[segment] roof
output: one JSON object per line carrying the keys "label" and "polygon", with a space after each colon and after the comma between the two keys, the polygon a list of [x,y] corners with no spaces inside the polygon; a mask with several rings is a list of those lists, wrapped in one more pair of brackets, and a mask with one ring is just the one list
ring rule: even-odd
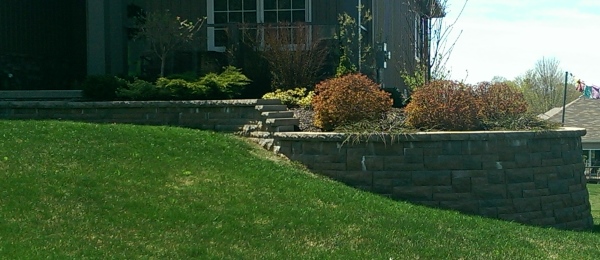
{"label": "roof", "polygon": [[[587,130],[587,134],[582,137],[582,143],[595,143],[600,142],[600,99],[592,99],[580,97],[567,105],[565,112],[565,126],[585,128]],[[540,116],[540,117],[556,122],[562,122],[562,108],[555,108]]]}

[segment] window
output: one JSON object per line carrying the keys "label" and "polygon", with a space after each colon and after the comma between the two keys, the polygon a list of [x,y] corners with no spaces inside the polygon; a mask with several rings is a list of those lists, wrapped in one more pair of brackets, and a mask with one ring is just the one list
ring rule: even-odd
{"label": "window", "polygon": [[278,23],[311,22],[310,9],[310,0],[207,0],[207,6],[208,34],[207,36],[208,50],[224,52],[229,39],[227,28],[230,25],[247,24]]}
{"label": "window", "polygon": [[288,23],[301,22],[307,22],[306,12],[307,8],[306,4],[307,0],[264,0],[264,23],[273,23],[284,22]]}
{"label": "window", "polygon": [[583,151],[582,155],[585,166],[585,174],[587,178],[593,177],[594,178],[600,178],[600,150],[583,150]]}
{"label": "window", "polygon": [[417,62],[420,62],[423,57],[424,45],[426,38],[424,37],[427,37],[425,31],[426,22],[425,18],[420,15],[421,14],[416,13],[415,15],[414,26],[414,40],[413,42],[414,46],[415,58]]}

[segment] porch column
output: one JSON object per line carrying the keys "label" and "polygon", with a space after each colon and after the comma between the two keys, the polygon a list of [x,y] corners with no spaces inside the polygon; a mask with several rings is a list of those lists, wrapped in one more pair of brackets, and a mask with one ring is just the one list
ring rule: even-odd
{"label": "porch column", "polygon": [[87,55],[87,75],[99,75],[106,74],[106,51],[107,47],[105,34],[106,30],[105,23],[105,0],[87,0]]}
{"label": "porch column", "polygon": [[107,49],[106,53],[107,57],[107,73],[114,75],[120,74],[125,72],[125,42],[126,44],[124,24],[125,8],[122,0],[113,0],[107,1],[106,10],[107,16],[106,27],[106,39]]}

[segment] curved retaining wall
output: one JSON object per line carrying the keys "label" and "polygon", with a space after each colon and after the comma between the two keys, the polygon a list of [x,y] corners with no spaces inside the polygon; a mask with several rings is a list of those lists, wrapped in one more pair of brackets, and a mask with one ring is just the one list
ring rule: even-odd
{"label": "curved retaining wall", "polygon": [[77,102],[55,101],[0,101],[0,119],[58,119],[91,122],[161,125],[170,125],[229,132],[244,130],[251,131],[267,131],[264,137],[274,141],[273,149],[293,160],[301,162],[314,171],[323,174],[352,186],[396,199],[533,225],[580,230],[591,229],[593,225],[582,159],[581,136],[585,135],[585,129],[567,128],[555,131],[537,132],[438,132],[374,136],[366,141],[354,142],[347,135],[336,133],[271,132],[280,130],[277,121],[274,128],[266,128],[270,111],[286,110],[277,100],[228,100],[221,101]]}
{"label": "curved retaining wall", "polygon": [[582,159],[581,136],[585,135],[585,129],[566,128],[555,131],[541,132],[437,132],[373,136],[367,141],[355,142],[346,135],[337,133],[276,133],[275,138],[278,151],[293,160],[303,162],[309,169],[355,187],[401,200],[407,200],[416,203],[532,225],[580,230],[592,229],[593,225]]}
{"label": "curved retaining wall", "polygon": [[0,101],[0,119],[56,119],[103,123],[122,123],[152,125],[169,125],[228,132],[240,131],[245,125],[254,124],[261,119],[261,112],[257,110],[257,105],[277,105],[281,103],[277,100],[266,100],[248,99],[246,100],[212,100],[190,101],[130,101],[96,102],[43,101]]}

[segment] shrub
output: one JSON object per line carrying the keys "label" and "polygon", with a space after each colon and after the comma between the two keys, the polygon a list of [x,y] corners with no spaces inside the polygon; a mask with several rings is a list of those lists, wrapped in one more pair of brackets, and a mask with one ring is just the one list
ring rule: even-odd
{"label": "shrub", "polygon": [[296,89],[282,90],[279,89],[273,92],[266,93],[262,98],[265,99],[279,99],[284,104],[291,108],[294,107],[298,107],[309,108],[311,103],[314,92],[313,91],[309,91],[305,88],[294,88]]}
{"label": "shrub", "polygon": [[322,75],[329,49],[326,42],[317,37],[321,33],[319,27],[300,22],[294,23],[287,23],[283,22],[272,26],[268,25],[260,29],[262,32],[262,42],[254,42],[255,46],[261,46],[261,53],[269,65],[271,72],[271,86],[273,90],[285,90],[297,87],[312,87],[318,82]]}
{"label": "shrub", "polygon": [[118,97],[130,100],[176,100],[205,99],[227,99],[235,97],[239,95],[241,91],[250,81],[247,77],[242,74],[237,68],[231,66],[226,68],[224,72],[219,74],[214,73],[210,73],[196,81],[191,81],[177,78],[173,79],[165,78],[159,78],[155,84],[145,81],[137,79],[125,87],[120,88],[118,92]]}
{"label": "shrub", "polygon": [[514,117],[522,115],[526,112],[528,104],[525,99],[523,93],[514,87],[509,86],[505,83],[497,83],[481,82],[475,89],[477,96],[481,103],[479,114],[480,119],[487,121],[503,119],[509,117]]}
{"label": "shrub", "polygon": [[196,81],[200,78],[199,77],[197,73],[192,71],[189,71],[187,72],[167,75],[166,78],[171,79],[182,79],[191,82]]}
{"label": "shrub", "polygon": [[377,84],[362,74],[349,74],[338,78],[328,79],[316,85],[315,94],[312,101],[312,105],[315,112],[314,119],[316,126],[326,130],[331,130],[338,126],[364,120],[370,120],[379,118],[384,113],[390,110],[392,105],[392,100],[389,94],[379,88]]}
{"label": "shrub", "polygon": [[209,88],[195,81],[190,82],[183,79],[177,79],[159,78],[156,83],[156,86],[161,94],[164,95],[163,99],[178,99],[182,100],[199,99],[205,99]]}
{"label": "shrub", "polygon": [[482,128],[478,116],[480,104],[472,88],[464,84],[454,81],[445,81],[434,81],[419,88],[412,93],[411,102],[406,106],[405,111],[407,115],[406,123],[411,126],[423,130],[435,129],[442,130],[473,130]]}
{"label": "shrub", "polygon": [[116,93],[117,97],[127,100],[145,101],[146,100],[161,100],[161,97],[165,96],[165,93],[161,93],[161,89],[157,88],[153,83],[139,79],[136,79],[132,82],[127,84],[127,87],[119,88]]}
{"label": "shrub", "polygon": [[312,109],[312,101],[315,94],[315,92],[313,91],[309,91],[307,95],[299,100],[298,102],[298,106],[303,108],[306,109]]}
{"label": "shrub", "polygon": [[243,88],[251,82],[239,69],[233,66],[227,66],[223,72],[219,74],[213,73],[209,73],[200,79],[200,81],[196,83],[207,87],[207,94],[209,99],[229,99],[237,97],[241,94]]}
{"label": "shrub", "polygon": [[94,75],[90,76],[87,76],[81,85],[82,92],[84,97],[88,99],[95,100],[113,100],[117,97],[116,93],[118,89],[123,88],[127,85],[126,81],[117,77],[109,75]]}

